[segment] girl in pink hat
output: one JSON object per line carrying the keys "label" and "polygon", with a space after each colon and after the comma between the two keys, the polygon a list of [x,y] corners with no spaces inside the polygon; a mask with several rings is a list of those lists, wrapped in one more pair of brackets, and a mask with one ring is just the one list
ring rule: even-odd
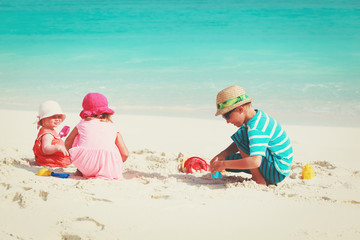
{"label": "girl in pink hat", "polygon": [[128,150],[119,132],[113,123],[110,116],[114,114],[114,111],[108,107],[108,102],[105,96],[99,93],[88,93],[84,98],[82,105],[83,109],[80,114],[81,120],[73,130],[65,141],[65,145],[70,154],[70,158],[72,162],[82,174],[85,178],[122,179],[123,162],[125,162],[129,155]]}
{"label": "girl in pink hat", "polygon": [[61,107],[57,102],[53,101],[46,101],[41,104],[39,108],[39,114],[37,124],[40,129],[37,137],[34,144],[33,149],[34,154],[36,163],[41,166],[56,167],[65,167],[71,164],[68,152],[65,147],[64,142],[56,131],[55,128],[57,127],[65,120],[66,116],[62,111]]}

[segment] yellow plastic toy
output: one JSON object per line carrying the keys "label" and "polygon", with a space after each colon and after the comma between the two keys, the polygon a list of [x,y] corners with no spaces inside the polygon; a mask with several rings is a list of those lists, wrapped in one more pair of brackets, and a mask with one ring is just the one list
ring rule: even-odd
{"label": "yellow plastic toy", "polygon": [[302,178],[305,179],[312,179],[315,175],[315,173],[311,165],[307,164],[303,167],[302,174]]}
{"label": "yellow plastic toy", "polygon": [[39,176],[51,176],[61,178],[68,178],[69,176],[69,174],[63,173],[56,173],[52,172],[48,169],[47,168],[43,168],[39,170],[37,174]]}
{"label": "yellow plastic toy", "polygon": [[46,168],[43,168],[39,170],[37,174],[39,176],[51,176],[51,171],[50,170]]}

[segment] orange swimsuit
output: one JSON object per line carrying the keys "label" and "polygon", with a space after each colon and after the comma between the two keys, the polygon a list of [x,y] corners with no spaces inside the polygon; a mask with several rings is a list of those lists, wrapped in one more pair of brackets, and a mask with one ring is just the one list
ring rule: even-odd
{"label": "orange swimsuit", "polygon": [[43,135],[47,134],[51,134],[54,138],[51,143],[51,145],[57,145],[59,144],[64,146],[64,141],[61,139],[56,131],[52,129],[47,129],[41,128],[36,139],[34,144],[33,151],[35,155],[35,160],[38,164],[42,166],[55,167],[65,167],[71,164],[69,156],[64,156],[62,152],[57,152],[53,154],[49,155],[44,154],[42,150],[42,142],[41,140]]}

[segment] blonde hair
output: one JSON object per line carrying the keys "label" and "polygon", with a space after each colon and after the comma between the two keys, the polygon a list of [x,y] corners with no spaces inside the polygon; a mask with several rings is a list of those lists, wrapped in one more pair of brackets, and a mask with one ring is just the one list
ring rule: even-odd
{"label": "blonde hair", "polygon": [[102,114],[90,116],[88,116],[84,118],[86,120],[84,121],[89,121],[95,119],[99,119],[104,122],[112,122],[111,116],[113,115],[106,113],[102,113]]}

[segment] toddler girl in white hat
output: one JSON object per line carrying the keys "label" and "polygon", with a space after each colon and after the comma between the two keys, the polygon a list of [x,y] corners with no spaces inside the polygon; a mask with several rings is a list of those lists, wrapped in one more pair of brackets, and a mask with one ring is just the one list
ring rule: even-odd
{"label": "toddler girl in white hat", "polygon": [[56,126],[57,127],[65,120],[66,116],[63,112],[60,106],[57,102],[53,101],[46,101],[40,105],[39,109],[39,113],[38,120],[37,124],[40,129],[34,145],[33,150],[35,156],[35,160],[38,164],[42,166],[55,167],[65,167],[71,164],[70,160],[69,155],[65,147],[64,141],[60,138],[59,134],[55,130]]}

